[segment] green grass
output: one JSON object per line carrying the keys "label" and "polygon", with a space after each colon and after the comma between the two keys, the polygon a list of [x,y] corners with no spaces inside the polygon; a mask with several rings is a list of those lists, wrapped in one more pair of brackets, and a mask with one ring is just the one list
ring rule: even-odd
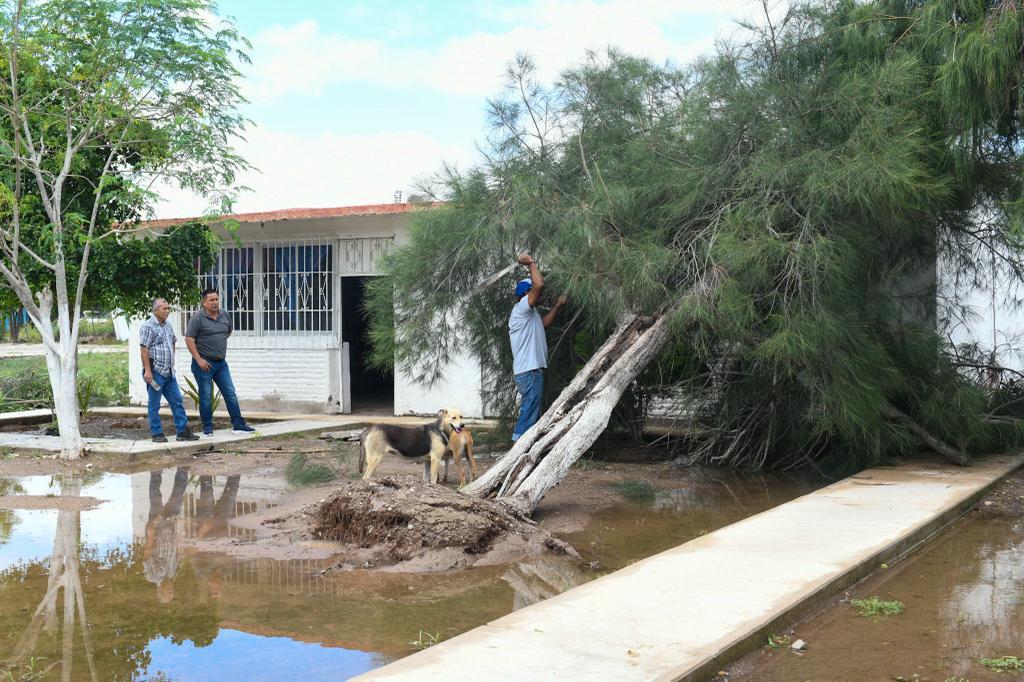
{"label": "green grass", "polygon": [[653,500],[655,496],[655,489],[649,484],[643,481],[633,480],[624,480],[611,483],[612,487],[627,500],[635,502],[648,502]]}
{"label": "green grass", "polygon": [[877,596],[873,596],[866,599],[855,599],[850,602],[861,616],[869,617],[873,617],[897,615],[901,613],[905,607],[903,603],[895,600],[889,601],[881,600]]}
{"label": "green grass", "polygon": [[285,471],[287,480],[294,486],[303,486],[331,481],[335,478],[336,474],[335,470],[322,464],[311,462],[306,454],[297,451],[290,459]]}
{"label": "green grass", "polygon": [[791,644],[791,638],[787,635],[782,635],[775,634],[767,636],[767,646],[771,648],[782,648]]}
{"label": "green grass", "polygon": [[[0,358],[0,412],[51,407],[52,395],[44,357]],[[79,380],[81,385],[90,387],[89,403],[91,407],[119,405],[125,405],[128,401],[128,358],[127,353],[80,353],[79,358]]]}
{"label": "green grass", "polygon": [[1013,656],[1006,656],[992,659],[981,659],[980,664],[998,672],[1019,672],[1024,671],[1024,659]]}

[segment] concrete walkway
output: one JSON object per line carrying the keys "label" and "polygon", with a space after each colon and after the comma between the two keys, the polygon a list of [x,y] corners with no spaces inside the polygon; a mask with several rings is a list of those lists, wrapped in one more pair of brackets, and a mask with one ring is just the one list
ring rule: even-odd
{"label": "concrete walkway", "polygon": [[[293,435],[309,435],[329,431],[354,429],[363,424],[380,423],[413,425],[428,422],[430,418],[368,414],[311,414],[307,415],[264,412],[244,412],[249,420],[269,422],[255,425],[256,434],[235,434],[229,429],[217,430],[213,437],[202,437],[197,441],[176,442],[170,435],[167,443],[153,443],[150,438],[136,440],[108,438],[84,438],[88,452],[137,455],[169,452],[179,454],[204,451],[221,444],[247,440],[257,437],[269,437]],[[61,448],[60,437],[17,432],[0,432],[0,449],[13,450],[22,453],[59,453]],[[42,409],[0,414],[0,424],[31,424],[51,421],[52,414],[49,410]],[[147,416],[147,409],[143,407],[94,408],[92,413],[110,416]],[[468,424],[490,425],[489,420],[466,420]],[[228,418],[227,412],[217,411],[215,417]],[[190,417],[197,418],[197,411],[186,410]]]}
{"label": "concrete walkway", "polygon": [[729,661],[763,644],[768,633],[780,632],[806,612],[942,529],[1002,477],[1024,463],[1024,455],[992,457],[969,468],[920,464],[871,469],[526,608],[357,678],[365,680],[709,680]]}
{"label": "concrete walkway", "polygon": [[[45,355],[44,345],[40,343],[0,343],[0,358],[32,357]],[[127,353],[128,347],[126,343],[119,345],[104,345],[78,344],[78,353]]]}

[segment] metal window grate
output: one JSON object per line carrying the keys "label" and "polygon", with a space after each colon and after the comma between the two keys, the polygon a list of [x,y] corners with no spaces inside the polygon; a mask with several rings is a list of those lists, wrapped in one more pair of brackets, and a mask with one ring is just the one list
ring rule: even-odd
{"label": "metal window grate", "polygon": [[[240,247],[223,247],[208,272],[197,271],[200,289],[213,288],[220,292],[222,308],[231,315],[235,331],[244,335],[279,334],[289,333],[314,334],[334,332],[335,267],[334,262],[335,249],[333,241],[321,238],[307,238],[299,240],[251,243]],[[184,321],[198,310],[188,310]]]}
{"label": "metal window grate", "polygon": [[263,267],[263,328],[265,332],[325,332],[333,330],[333,244],[300,242],[283,245],[271,245],[262,247]]}

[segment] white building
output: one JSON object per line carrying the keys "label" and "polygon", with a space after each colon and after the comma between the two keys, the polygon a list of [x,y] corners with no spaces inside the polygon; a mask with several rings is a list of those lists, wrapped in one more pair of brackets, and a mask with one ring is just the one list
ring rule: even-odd
{"label": "white building", "polygon": [[[443,381],[428,388],[415,383],[407,376],[380,373],[368,367],[362,304],[366,280],[378,275],[378,258],[407,239],[412,212],[422,208],[404,203],[318,209],[298,209],[228,216],[240,224],[234,236],[221,231],[225,241],[213,270],[200,274],[200,286],[218,289],[223,309],[231,314],[235,330],[229,340],[227,358],[242,408],[335,413],[366,409],[387,409],[396,414],[433,414],[442,407],[457,406],[466,416],[483,417],[481,368],[470,355],[452,363]],[[130,401],[145,405],[147,398],[138,347],[140,319],[131,323],[129,345]],[[191,378],[191,358],[182,340],[188,310],[171,314],[178,340],[175,370],[184,389],[184,378]],[[154,221],[150,226],[160,230],[187,220]]]}

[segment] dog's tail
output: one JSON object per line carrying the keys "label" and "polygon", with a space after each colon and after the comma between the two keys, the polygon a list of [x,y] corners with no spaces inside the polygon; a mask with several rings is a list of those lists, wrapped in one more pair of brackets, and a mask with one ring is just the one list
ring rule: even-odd
{"label": "dog's tail", "polygon": [[361,475],[364,471],[366,466],[366,458],[365,439],[368,432],[367,428],[360,436],[359,442],[360,444],[360,450],[358,466],[358,471]]}

